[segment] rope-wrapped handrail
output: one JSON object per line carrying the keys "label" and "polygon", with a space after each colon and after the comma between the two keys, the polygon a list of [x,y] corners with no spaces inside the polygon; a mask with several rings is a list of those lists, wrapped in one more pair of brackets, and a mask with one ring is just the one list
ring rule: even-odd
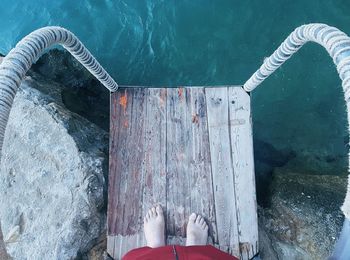
{"label": "rope-wrapped handrail", "polygon": [[269,76],[296,52],[307,42],[311,41],[322,45],[333,59],[333,61],[336,66],[341,79],[346,101],[350,98],[350,38],[345,33],[334,27],[329,26],[325,24],[314,23],[301,26],[295,29],[270,57],[266,58],[261,66],[246,82],[243,86],[245,90],[249,92],[253,90]]}
{"label": "rope-wrapped handrail", "polygon": [[87,49],[73,33],[61,27],[53,26],[51,27],[45,27],[37,30],[24,37],[6,56],[0,65],[0,157],[1,154],[4,136],[5,131],[13,101],[18,88],[30,67],[40,56],[44,50],[55,44],[60,44],[68,51],[109,90],[113,92],[118,89],[118,85],[108,73],[104,69]]}
{"label": "rope-wrapped handrail", "polygon": [[[329,26],[325,24],[314,23],[301,26],[295,29],[287,38],[270,57],[266,58],[261,66],[249,79],[243,86],[245,90],[249,92],[253,90],[278,68],[305,44],[305,43],[310,41],[318,43],[324,47],[332,58],[334,63],[336,66],[339,76],[342,81],[342,85],[347,106],[349,128],[350,130],[350,38],[345,33],[334,27]],[[347,219],[350,219],[350,178],[349,180],[347,194],[342,209]]]}
{"label": "rope-wrapped handrail", "polygon": [[[270,57],[266,58],[261,66],[248,80],[244,85],[243,88],[248,92],[252,91],[278,68],[305,44],[305,43],[310,41],[318,43],[324,47],[332,58],[334,63],[336,66],[339,76],[342,81],[342,86],[347,107],[348,122],[350,131],[350,39],[345,33],[334,27],[329,26],[325,24],[315,23],[301,26],[295,29]],[[341,235],[338,241],[333,256],[329,259],[348,259],[350,252],[350,176],[349,176],[346,196],[342,208],[342,210],[346,218],[345,219]],[[350,165],[350,152],[349,154],[349,167]]]}

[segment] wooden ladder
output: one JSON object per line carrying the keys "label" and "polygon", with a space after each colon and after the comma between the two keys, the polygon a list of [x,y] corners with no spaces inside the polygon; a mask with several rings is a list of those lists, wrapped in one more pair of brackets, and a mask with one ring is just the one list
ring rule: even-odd
{"label": "wooden ladder", "polygon": [[258,253],[258,231],[253,152],[250,96],[239,86],[221,86],[219,87],[190,87],[168,88],[122,87],[116,92],[111,94],[110,147],[109,169],[107,249],[109,254],[119,260],[125,253],[134,248],[145,246],[143,231],[143,218],[146,211],[153,205],[159,203],[164,209],[166,221],[167,243],[184,245],[185,240],[187,219],[193,211],[204,216],[209,226],[209,243],[226,252],[244,259],[250,259]]}

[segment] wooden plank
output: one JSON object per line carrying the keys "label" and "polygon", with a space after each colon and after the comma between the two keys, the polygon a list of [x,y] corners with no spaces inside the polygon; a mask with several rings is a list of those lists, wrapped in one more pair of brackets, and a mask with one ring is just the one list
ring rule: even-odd
{"label": "wooden plank", "polygon": [[114,250],[114,255],[112,255],[114,259],[122,259],[123,256],[132,249],[140,247],[142,245],[138,245],[138,241],[140,241],[143,234],[141,231],[131,235],[118,235],[114,236],[114,243],[115,241]]}
{"label": "wooden plank", "polygon": [[[159,203],[164,207],[166,206],[166,194],[165,190],[166,176],[165,156],[166,138],[165,132],[166,123],[165,119],[166,115],[165,111],[166,107],[166,89],[150,89],[135,88],[121,90],[112,100],[113,104],[111,114],[111,139],[119,143],[111,145],[111,160],[122,161],[115,156],[122,156],[127,150],[129,155],[129,161],[123,165],[129,170],[122,169],[116,173],[117,165],[111,164],[110,173],[110,182],[115,183],[114,189],[124,185],[125,189],[118,194],[120,201],[129,197],[135,203],[139,203],[138,208],[141,208],[134,217],[138,219],[137,223],[138,227],[133,233],[121,234],[118,226],[113,227],[110,219],[114,217],[126,225],[131,225],[131,218],[125,220],[125,213],[112,211],[108,222],[111,223],[108,233],[114,236],[114,241],[109,243],[109,247],[108,251],[114,258],[119,259],[127,252],[132,249],[145,245],[142,223],[144,214],[150,206]],[[131,170],[139,176],[135,179],[130,179],[128,174]],[[116,203],[115,195],[110,192],[110,203]],[[139,193],[134,190],[138,182],[138,187]],[[131,208],[126,210],[134,212]],[[124,131],[124,128],[132,130]],[[109,205],[109,209],[114,206]],[[123,128],[116,130],[115,128]]]}
{"label": "wooden plank", "polygon": [[[115,237],[115,249],[110,248],[108,252],[113,252],[116,258],[125,253],[135,246],[135,245],[127,239],[136,235],[142,231],[142,190],[143,176],[139,166],[142,164],[143,155],[144,123],[144,91],[141,89],[131,89],[127,91],[123,90],[111,95],[111,116],[113,123],[111,127],[110,164],[109,196],[108,207],[108,235],[121,235]],[[125,239],[120,239],[122,235]]]}
{"label": "wooden plank", "polygon": [[210,243],[216,243],[218,242],[215,214],[214,199],[212,182],[210,158],[209,139],[207,115],[207,110],[205,92],[203,87],[190,88],[186,88],[186,95],[188,102],[188,113],[190,121],[188,125],[190,136],[188,144],[190,148],[188,156],[189,160],[190,184],[190,211],[201,215],[205,218],[209,228],[209,239]]}
{"label": "wooden plank", "polygon": [[210,228],[211,240],[217,241],[217,236],[215,220],[214,203],[211,181],[211,174],[207,117],[204,88],[200,87],[186,88],[168,89],[167,118],[167,165],[168,183],[167,196],[168,224],[167,228],[169,235],[168,242],[173,243],[184,244],[185,241],[187,221],[190,213],[194,212],[205,217]]}
{"label": "wooden plank", "polygon": [[115,237],[113,234],[112,236],[108,235],[108,231],[107,233],[107,252],[112,256],[114,256],[115,242]]}
{"label": "wooden plank", "polygon": [[256,195],[255,186],[254,163],[253,156],[252,129],[250,107],[250,96],[241,88],[229,88],[229,108],[231,121],[230,122],[230,129],[232,153],[232,157],[235,180],[235,188],[239,238],[240,250],[242,259],[251,259],[258,251],[258,236]]}
{"label": "wooden plank", "polygon": [[232,250],[230,253],[237,256],[239,255],[237,221],[234,185],[234,175],[231,158],[227,155],[231,154],[229,125],[228,102],[228,91],[226,87],[220,88],[206,88],[206,94],[208,117],[208,122],[212,171],[214,192],[216,219],[219,247],[227,246]]}
{"label": "wooden plank", "polygon": [[[185,238],[186,234],[186,224],[190,209],[190,197],[188,193],[190,187],[189,178],[188,159],[189,148],[188,144],[190,136],[189,135],[188,123],[189,119],[187,114],[186,93],[183,88],[169,88],[167,91],[167,130],[166,134],[167,138],[167,159],[167,188],[167,219],[166,224],[168,236]],[[177,240],[177,242],[182,242],[182,240]]]}
{"label": "wooden plank", "polygon": [[[144,141],[142,170],[144,175],[142,205],[142,211],[144,215],[150,207],[160,203],[165,213],[166,211],[166,107],[167,89],[144,89],[146,96],[146,108],[144,112],[145,118],[145,137]],[[137,242],[138,246],[145,246],[146,244],[142,229],[142,234]]]}
{"label": "wooden plank", "polygon": [[144,174],[145,182],[144,182],[142,203],[144,213],[151,207],[157,204],[160,204],[166,212],[166,111],[167,89],[145,89],[146,96],[145,123],[145,136],[143,154],[144,152],[144,158],[142,166]]}

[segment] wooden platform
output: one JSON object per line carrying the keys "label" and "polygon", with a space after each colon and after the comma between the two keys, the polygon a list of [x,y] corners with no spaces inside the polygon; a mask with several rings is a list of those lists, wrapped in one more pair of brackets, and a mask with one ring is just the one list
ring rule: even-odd
{"label": "wooden platform", "polygon": [[184,245],[187,220],[191,212],[195,212],[204,216],[209,226],[209,242],[222,250],[245,259],[251,259],[258,251],[258,234],[251,120],[249,95],[240,87],[213,87],[155,88],[129,87],[120,89],[111,95],[110,156],[108,211],[108,253],[117,260],[131,249],[145,245],[143,230],[143,218],[147,209],[157,203],[161,204],[166,215],[167,243]]}

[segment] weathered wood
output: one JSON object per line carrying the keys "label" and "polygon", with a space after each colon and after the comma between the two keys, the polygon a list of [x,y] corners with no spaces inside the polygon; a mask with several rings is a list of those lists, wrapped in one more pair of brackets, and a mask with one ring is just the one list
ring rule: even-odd
{"label": "weathered wood", "polygon": [[[153,205],[160,204],[166,210],[166,128],[166,111],[167,89],[145,89],[146,94],[146,108],[144,112],[145,118],[145,135],[143,151],[142,152],[144,157],[142,167],[144,175],[143,190],[142,202],[141,204],[143,214]],[[142,234],[140,244],[145,245],[144,237]]]}
{"label": "weathered wood", "polygon": [[212,189],[211,178],[210,157],[208,148],[209,146],[209,138],[207,128],[207,121],[204,88],[177,88],[175,89],[168,89],[167,118],[167,177],[168,181],[167,190],[167,219],[172,220],[167,222],[167,230],[169,235],[177,237],[178,241],[173,238],[167,242],[177,242],[182,244],[186,235],[186,226],[189,215],[193,212],[204,215],[211,230],[211,238],[217,241],[217,235],[215,221],[213,193]]}
{"label": "weathered wood", "polygon": [[239,245],[237,225],[236,203],[235,199],[234,178],[232,163],[231,152],[229,125],[228,90],[227,87],[206,89],[206,95],[208,111],[208,121],[209,131],[210,149],[214,191],[215,204],[216,220],[218,236],[218,244],[225,247],[229,247],[232,251],[232,255],[239,255]]}
{"label": "weathered wood", "polygon": [[190,197],[188,193],[190,187],[189,180],[190,173],[188,167],[189,159],[187,156],[189,152],[189,146],[187,145],[189,141],[188,116],[186,112],[187,106],[186,94],[183,88],[171,88],[167,90],[167,175],[167,219],[172,220],[173,221],[167,221],[167,230],[170,236],[179,237],[185,237],[186,231],[186,216],[188,216],[190,211]]}
{"label": "weathered wood", "polygon": [[[107,235],[107,249],[108,253],[112,256],[115,256],[114,251],[115,253],[115,235]],[[107,232],[108,234],[108,231]]]}
{"label": "weathered wood", "polygon": [[[122,89],[111,95],[111,119],[110,162],[108,209],[108,234],[107,250],[114,258],[119,259],[129,250],[145,245],[142,223],[143,217],[149,207],[159,203],[166,214],[167,243],[185,244],[187,219],[192,211],[204,216],[209,226],[210,243],[224,251],[241,256],[243,260],[257,251],[257,231],[254,178],[249,96],[239,87],[205,88],[201,87],[181,88],[135,88]],[[242,106],[244,110],[238,110]]]}
{"label": "weathered wood", "polygon": [[208,119],[205,92],[204,88],[186,88],[186,96],[189,101],[188,110],[188,115],[190,115],[190,119],[188,127],[191,141],[188,144],[191,149],[188,155],[190,159],[189,171],[190,185],[190,199],[191,211],[200,214],[205,217],[205,219],[209,227],[209,242],[215,244],[218,240],[215,211],[214,194],[212,182],[212,176],[211,163],[209,144]]}
{"label": "weathered wood", "polygon": [[108,235],[120,235],[115,237],[114,254],[122,255],[127,252],[134,243],[133,239],[130,241],[129,237],[141,232],[142,220],[142,207],[140,203],[140,199],[142,195],[143,181],[143,175],[140,166],[142,164],[143,154],[142,148],[144,143],[144,122],[145,92],[141,89],[133,89],[128,91],[124,90],[116,99],[112,99],[112,105],[111,118],[112,116],[111,133],[110,166],[110,171],[114,174],[110,174],[109,185],[108,228]]}
{"label": "weathered wood", "polygon": [[230,88],[228,89],[230,128],[231,153],[232,158],[235,182],[235,190],[237,214],[238,227],[240,251],[242,259],[251,259],[258,251],[258,238],[256,232],[251,232],[251,230],[257,230],[258,228],[257,223],[255,181],[253,154],[253,146],[252,129],[250,107],[250,97],[242,88]]}

